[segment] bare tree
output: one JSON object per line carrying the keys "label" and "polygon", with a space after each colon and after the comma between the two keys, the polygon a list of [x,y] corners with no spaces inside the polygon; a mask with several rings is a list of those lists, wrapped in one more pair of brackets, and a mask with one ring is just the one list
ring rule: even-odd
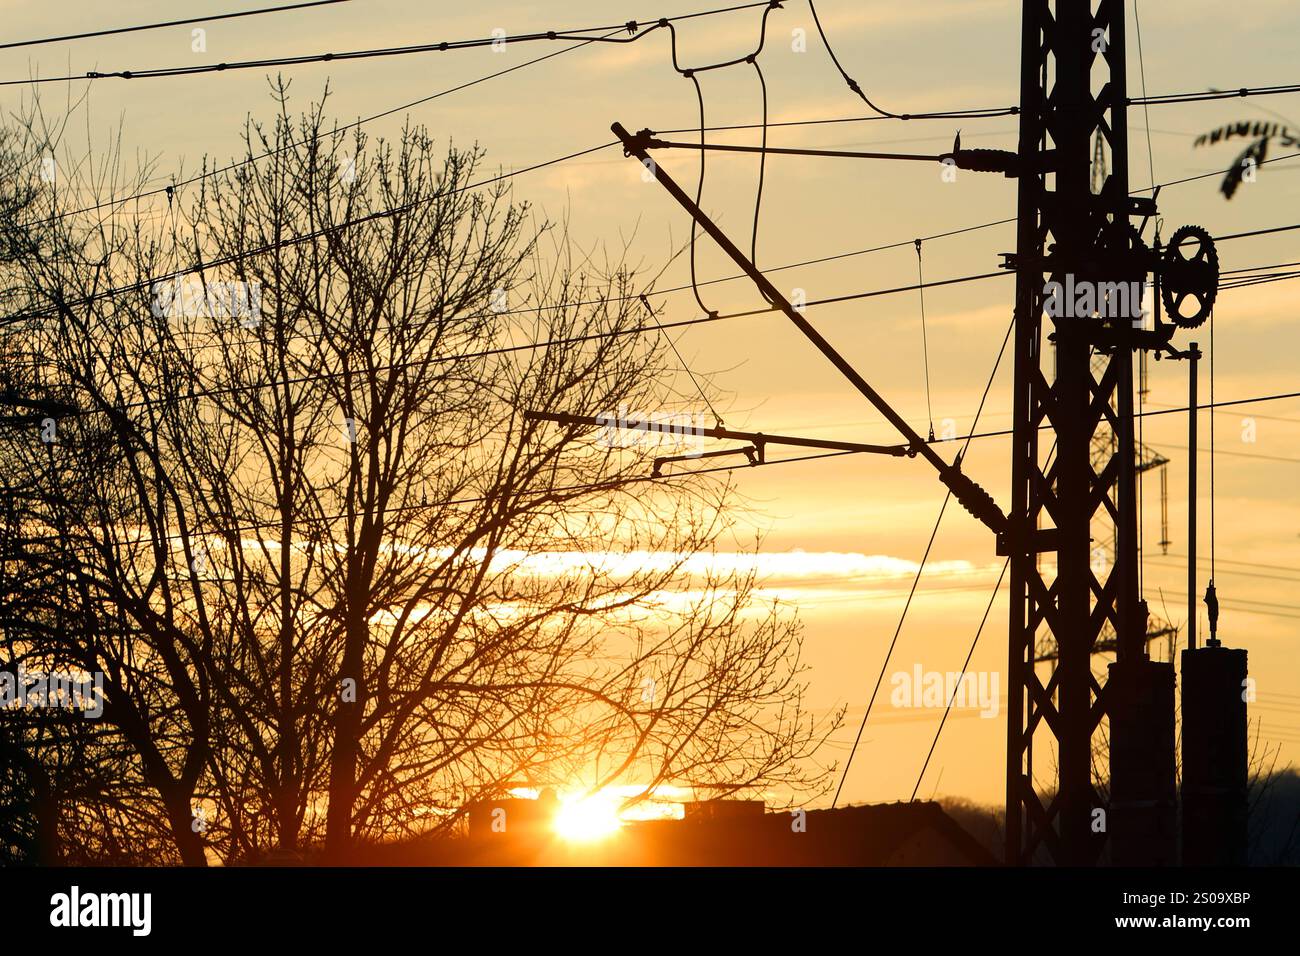
{"label": "bare tree", "polygon": [[[95,162],[65,139],[66,121],[49,123],[37,103],[16,126],[11,143],[35,188],[22,220],[10,225],[7,277],[15,300],[3,334],[7,365],[27,397],[59,410],[5,433],[6,461],[17,481],[33,491],[23,512],[24,540],[43,543],[14,555],[30,575],[41,569],[58,580],[24,619],[6,622],[10,634],[21,628],[22,653],[34,659],[104,676],[103,738],[111,756],[92,761],[101,778],[92,795],[82,787],[66,819],[91,824],[113,819],[127,832],[139,825],[155,837],[137,844],[196,866],[206,862],[201,838],[192,826],[195,794],[208,763],[211,710],[202,638],[190,624],[203,595],[179,574],[167,545],[175,528],[185,526],[185,509],[169,473],[166,447],[157,440],[169,383],[163,367],[146,360],[153,349],[138,307],[149,300],[137,278],[164,267],[166,250],[145,218],[122,215],[110,198],[137,189],[150,175],[146,167],[133,178],[121,178],[115,145]],[[109,857],[114,836],[100,833]],[[92,844],[82,833],[74,845]]]}
{"label": "bare tree", "polygon": [[487,172],[480,149],[438,148],[426,130],[408,127],[391,143],[328,126],[322,104],[294,120],[281,85],[273,123],[246,125],[244,160],[203,181],[194,197],[172,196],[159,226],[115,216],[60,224],[52,233],[80,251],[70,265],[34,252],[23,269],[58,332],[49,375],[80,414],[61,435],[60,462],[39,472],[77,490],[78,508],[46,504],[76,556],[70,605],[94,639],[80,659],[107,670],[105,720],[131,749],[183,862],[201,863],[205,845],[230,861],[320,846],[340,860],[358,843],[453,829],[469,801],[516,787],[634,784],[642,798],[666,782],[716,795],[750,789],[816,790],[826,779],[813,754],[826,731],[803,710],[796,623],[753,602],[754,576],[710,555],[730,544],[738,504],[728,479],[709,474],[648,481],[655,446],[614,443],[581,428],[545,426],[525,417],[527,409],[683,411],[666,346],[637,297],[645,284],[623,260],[583,254]]}

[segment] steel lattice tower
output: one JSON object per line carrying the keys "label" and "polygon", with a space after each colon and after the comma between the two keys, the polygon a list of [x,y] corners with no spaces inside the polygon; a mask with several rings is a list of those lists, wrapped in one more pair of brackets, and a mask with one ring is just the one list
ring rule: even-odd
{"label": "steel lattice tower", "polygon": [[[1154,212],[1154,202],[1129,197],[1124,12],[1122,0],[1048,0],[1024,0],[1023,13],[1017,252],[1008,260],[1017,271],[1011,508],[1003,547],[1011,558],[1007,805],[1007,859],[1014,864],[1046,859],[1065,866],[1096,863],[1110,834],[1125,831],[1123,858],[1159,863],[1165,854],[1163,810],[1172,826],[1172,794],[1165,785],[1164,697],[1168,694],[1168,786],[1172,788],[1172,669],[1145,661],[1146,609],[1138,591],[1133,359],[1139,341],[1130,319],[1044,318],[1045,282],[1129,282],[1146,278],[1130,218]],[[1116,544],[1113,563],[1098,578],[1091,563],[1091,524],[1098,518],[1114,523]],[[1094,736],[1109,716],[1111,767],[1109,806],[1094,789]],[[1090,658],[1107,625],[1116,637],[1118,660],[1104,688],[1091,673]],[[1125,808],[1141,806],[1159,822],[1159,847],[1143,849],[1128,839],[1136,820]],[[1032,661],[1041,635],[1058,646],[1059,664],[1043,684]],[[1035,783],[1033,753],[1046,742],[1054,752],[1058,778],[1051,785]],[[1110,151],[1111,167],[1096,195],[1091,184],[1093,141],[1099,134]],[[1056,375],[1050,382],[1043,362],[1047,335],[1056,345]],[[1127,771],[1153,759],[1160,771],[1138,781]],[[1096,456],[1097,439],[1109,430],[1111,454]]]}

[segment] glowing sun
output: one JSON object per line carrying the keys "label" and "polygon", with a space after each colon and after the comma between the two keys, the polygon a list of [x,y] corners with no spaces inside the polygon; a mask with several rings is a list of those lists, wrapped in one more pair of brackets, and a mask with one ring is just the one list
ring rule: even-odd
{"label": "glowing sun", "polygon": [[564,839],[577,842],[590,842],[610,836],[621,827],[617,799],[610,795],[597,794],[589,796],[563,799],[553,821],[555,832]]}

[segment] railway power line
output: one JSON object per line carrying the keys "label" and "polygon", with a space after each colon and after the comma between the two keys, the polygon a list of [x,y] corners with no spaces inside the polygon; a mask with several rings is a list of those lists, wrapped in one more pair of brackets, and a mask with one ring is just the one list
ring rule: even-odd
{"label": "railway power line", "polygon": [[[1135,197],[1128,188],[1126,107],[1222,98],[1196,94],[1127,98],[1123,1],[1115,0],[1093,15],[1068,0],[1027,0],[1024,9],[1020,105],[995,114],[1020,117],[1018,150],[961,150],[929,155],[730,146],[704,142],[703,94],[698,145],[612,127],[626,154],[642,163],[699,228],[719,245],[758,289],[770,307],[753,311],[782,313],[902,436],[898,444],[879,446],[713,429],[706,437],[745,441],[750,465],[764,463],[767,443],[824,449],[829,454],[875,453],[926,460],[957,501],[993,532],[1010,573],[1007,859],[1091,865],[1107,850],[1119,862],[1168,863],[1175,855],[1173,750],[1173,665],[1147,659],[1148,610],[1140,589],[1136,479],[1143,449],[1133,427],[1144,415],[1134,408],[1134,357],[1150,352],[1197,368],[1197,343],[1182,351],[1171,343],[1176,329],[1196,327],[1211,317],[1220,282],[1214,237],[1194,226],[1177,230],[1166,249],[1147,247],[1131,220],[1155,218],[1159,188],[1153,182],[1151,198]],[[902,417],[753,263],[757,232],[747,257],[648,153],[655,148],[718,150],[895,161],[937,162],[1018,179],[1017,246],[1000,272],[950,281],[1015,275],[1012,494],[1007,512],[962,470],[964,451],[950,462]],[[1235,727],[1246,711],[1211,696],[1245,670],[1245,653],[1220,648],[1212,638],[1208,652],[1182,660],[1204,700],[1192,703],[1195,757],[1191,791],[1185,789],[1184,854],[1190,845],[1216,838],[1235,853],[1236,792],[1216,803],[1205,795],[1216,788],[1205,733],[1215,714]],[[1156,277],[1155,328],[1134,328],[1129,312],[1107,315],[1103,296],[1083,315],[1053,313],[1046,287],[1079,281],[1112,288]],[[1110,720],[1112,796],[1105,806],[1090,783],[1094,733],[1103,720]],[[1091,526],[1099,515],[1114,521],[1115,558],[1105,575],[1091,567]],[[1039,792],[1033,771],[1034,738],[1049,740],[1059,765],[1054,794]],[[877,109],[830,53],[843,79],[879,116],[862,119],[948,119],[970,113],[896,114]],[[1088,662],[1111,633],[1118,656],[1103,687]],[[1092,189],[1087,153],[1104,139],[1114,161]],[[706,67],[680,68],[672,24],[659,20],[673,32],[673,65],[699,87],[695,72],[746,63],[757,68],[757,53]],[[1051,637],[1057,666],[1044,684],[1034,666],[1041,637]],[[573,425],[609,424],[588,416],[533,411],[531,417]],[[1190,469],[1196,468],[1195,415],[1200,406],[1193,390],[1188,405],[1192,426]],[[1050,382],[1043,368],[1044,341],[1056,346],[1057,366]],[[1218,237],[1220,242],[1300,228],[1285,226]],[[1104,88],[1094,93],[1090,72],[1099,62],[1109,74]],[[1271,95],[1300,89],[1275,86],[1228,95]],[[424,45],[337,57],[422,52]],[[1057,555],[1051,578],[1038,567],[1041,554]],[[1196,535],[1191,532],[1188,564],[1195,581]],[[1051,432],[1055,454],[1040,454],[1042,434]],[[1244,275],[1242,284],[1292,275]],[[761,2],[728,9],[765,7],[764,18],[779,4]],[[821,301],[846,301],[875,293],[858,293]]]}
{"label": "railway power line", "polygon": [[[1095,17],[1080,4],[1034,0],[1023,5],[1017,250],[1007,261],[1017,273],[1011,526],[998,547],[1011,561],[1007,751],[1007,861],[1023,865],[1043,858],[1065,865],[1093,865],[1107,852],[1116,863],[1157,864],[1177,861],[1174,707],[1174,665],[1149,659],[1146,645],[1149,611],[1140,589],[1134,357],[1147,350],[1195,366],[1196,344],[1184,351],[1171,345],[1175,329],[1199,326],[1213,311],[1219,267],[1210,235],[1194,226],[1174,231],[1167,251],[1146,248],[1134,219],[1145,225],[1157,214],[1156,198],[1131,197],[1128,176],[1127,63],[1124,2],[1103,5]],[[1128,282],[1144,283],[1148,274],[1156,276],[1154,328],[1136,328],[1131,310],[1099,308],[1103,322],[1071,309],[1055,308],[1045,289],[1080,280],[1096,288]],[[1184,685],[1184,853],[1189,849],[1189,774],[1200,773],[1201,726],[1185,718],[1221,707],[1226,720],[1237,717],[1229,701],[1190,701]],[[1091,560],[1093,521],[1104,514],[1115,525],[1115,556],[1110,568],[1095,569]],[[1109,723],[1109,800],[1103,802],[1092,783],[1095,737],[1103,720]],[[1058,764],[1054,793],[1042,794],[1035,785],[1034,754],[1045,741]],[[1117,656],[1102,685],[1091,671],[1091,656],[1108,627],[1113,629]],[[1112,164],[1096,193],[1091,189],[1089,159],[1097,135],[1108,145]],[[1044,683],[1033,661],[1043,634],[1055,641],[1057,665]],[[1038,447],[1042,425],[1056,436],[1056,461],[1045,468]],[[1049,383],[1041,364],[1046,340],[1055,344],[1055,373]],[[1055,554],[1055,572],[1044,575],[1038,557]],[[1098,433],[1111,434],[1110,454],[1096,446]],[[1106,74],[1097,90],[1091,74],[1100,65]]]}
{"label": "railway power line", "polygon": [[[1220,278],[1215,239],[1201,227],[1185,226],[1149,248],[1141,228],[1159,218],[1155,183],[1148,198],[1131,194],[1128,177],[1128,107],[1213,99],[1205,94],[1128,97],[1124,3],[1120,0],[1092,8],[1066,0],[1027,0],[1023,7],[1018,147],[1015,151],[954,149],[939,161],[1018,179],[1016,250],[1005,254],[1004,266],[1015,278],[1011,499],[1007,511],[961,470],[962,456],[950,461],[939,455],[804,317],[648,152],[688,146],[612,124],[626,154],[644,165],[675,202],[752,280],[764,299],[795,326],[899,433],[909,456],[925,459],[954,498],[995,534],[996,551],[1007,558],[1009,573],[1006,859],[1015,866],[1044,861],[1062,865],[1167,864],[1179,859],[1174,718],[1174,664],[1148,658],[1149,607],[1141,591],[1137,476],[1143,463],[1136,425],[1134,358],[1149,352],[1189,366],[1190,475],[1196,475],[1197,343],[1177,348],[1173,335],[1212,319]],[[1187,862],[1238,862],[1244,852],[1246,708],[1235,689],[1245,674],[1245,652],[1221,647],[1215,634],[1218,608],[1212,577],[1206,598],[1212,624],[1209,645],[1198,649],[1194,631],[1183,654],[1183,859]],[[1106,569],[1092,565],[1092,528],[1099,516],[1114,524],[1114,559]],[[1109,795],[1105,800],[1093,786],[1093,762],[1103,721],[1109,725]],[[1124,291],[1142,287],[1154,276],[1155,308],[1149,328]],[[1033,759],[1045,744],[1056,763],[1055,780],[1046,792],[1037,783]],[[1090,661],[1103,639],[1113,639],[1116,658],[1101,683]],[[1189,593],[1196,592],[1195,490],[1189,516]],[[1055,666],[1045,681],[1034,665],[1044,637],[1055,647]],[[1112,162],[1093,189],[1090,159],[1101,140]],[[1241,95],[1293,92],[1291,86],[1237,91]],[[1087,298],[1061,297],[1062,288],[1090,290]],[[1043,367],[1047,343],[1055,347],[1055,368]],[[876,155],[853,157],[917,161],[929,157]],[[842,77],[874,108],[835,60]],[[721,148],[700,138],[699,151]],[[1272,230],[1223,236],[1225,241]],[[1039,558],[1054,555],[1050,572]],[[1046,456],[1041,439],[1054,439]]]}

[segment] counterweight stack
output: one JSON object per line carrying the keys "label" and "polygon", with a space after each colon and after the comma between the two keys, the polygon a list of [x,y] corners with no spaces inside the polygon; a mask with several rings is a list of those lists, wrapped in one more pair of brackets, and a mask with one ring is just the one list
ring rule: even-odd
{"label": "counterweight stack", "polygon": [[1244,865],[1247,861],[1247,651],[1207,645],[1182,651],[1182,750],[1183,756],[1182,801],[1183,865]]}

